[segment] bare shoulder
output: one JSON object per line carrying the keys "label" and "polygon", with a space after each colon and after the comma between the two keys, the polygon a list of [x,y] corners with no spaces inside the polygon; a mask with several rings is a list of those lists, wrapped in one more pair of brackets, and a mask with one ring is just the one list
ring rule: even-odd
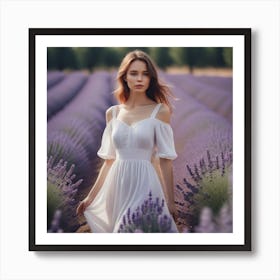
{"label": "bare shoulder", "polygon": [[106,121],[107,123],[112,119],[113,115],[114,106],[115,107],[118,105],[114,105],[110,107],[106,110]]}
{"label": "bare shoulder", "polygon": [[162,121],[168,123],[170,123],[171,115],[171,113],[169,107],[165,104],[163,104],[161,105],[156,117],[157,118]]}

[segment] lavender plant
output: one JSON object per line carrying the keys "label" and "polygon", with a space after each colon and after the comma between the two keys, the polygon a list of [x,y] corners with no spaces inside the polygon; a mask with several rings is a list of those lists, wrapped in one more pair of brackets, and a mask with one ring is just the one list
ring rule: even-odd
{"label": "lavender plant", "polygon": [[183,202],[177,201],[176,203],[179,209],[179,219],[185,223],[192,230],[198,225],[201,212],[205,207],[210,209],[216,217],[226,202],[231,207],[232,191],[231,175],[232,163],[232,157],[230,152],[226,155],[222,152],[218,157],[218,155],[212,158],[209,151],[207,151],[207,161],[203,158],[199,161],[199,166],[195,164],[194,167],[187,166],[188,171],[192,179],[191,183],[185,178],[183,179],[184,187],[177,183],[176,187],[181,193],[183,197]]}
{"label": "lavender plant", "polygon": [[76,176],[73,172],[75,166],[73,163],[67,171],[67,162],[62,159],[55,165],[53,165],[53,158],[51,155],[47,163],[47,215],[48,217],[47,222],[47,226],[50,231],[55,232],[54,225],[57,225],[59,220],[64,231],[69,232],[73,232],[78,225],[75,225],[75,210],[78,202],[76,200],[76,194],[81,183],[82,183],[83,179],[79,179],[74,183],[73,181]]}
{"label": "lavender plant", "polygon": [[163,211],[165,204],[164,200],[160,201],[158,197],[153,200],[152,193],[153,192],[149,192],[149,196],[132,214],[130,207],[127,212],[123,217],[123,219],[118,231],[120,233],[153,233],[157,232],[162,233],[169,233],[173,232],[171,228],[171,221],[172,223],[171,217],[168,217]]}
{"label": "lavender plant", "polygon": [[[59,160],[62,158],[70,164],[75,164],[75,170],[79,177],[83,178],[90,172],[91,168],[92,162],[89,158],[88,153],[84,145],[80,142],[78,137],[74,137],[62,131],[58,131],[50,134],[47,143],[48,147],[47,148],[47,154],[49,158],[51,156],[54,164],[58,164]],[[90,184],[87,179],[87,184]]]}

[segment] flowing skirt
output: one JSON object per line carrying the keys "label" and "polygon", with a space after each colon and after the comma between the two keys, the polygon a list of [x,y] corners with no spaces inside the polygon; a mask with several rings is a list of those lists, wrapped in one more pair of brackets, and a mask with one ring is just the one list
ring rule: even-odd
{"label": "flowing skirt", "polygon": [[[169,220],[170,224],[170,232],[178,232],[176,225],[168,210],[162,187],[157,173],[151,162],[147,160],[141,160],[129,159],[123,160],[119,159],[114,161],[100,190],[93,202],[87,207],[84,213],[86,219],[93,233],[103,233],[118,232],[127,222],[127,215],[135,218],[141,211],[141,207],[144,212],[143,207],[148,205],[149,198],[156,202],[152,205],[162,209],[157,209],[157,211],[163,211],[159,218],[162,219],[157,223],[163,223],[164,219]],[[164,200],[164,205],[162,205],[162,200]]]}

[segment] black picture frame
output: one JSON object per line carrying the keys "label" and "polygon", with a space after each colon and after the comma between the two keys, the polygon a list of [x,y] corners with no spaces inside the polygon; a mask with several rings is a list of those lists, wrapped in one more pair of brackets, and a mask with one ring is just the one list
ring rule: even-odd
{"label": "black picture frame", "polygon": [[[251,151],[251,28],[143,28],[126,28],[122,29],[108,28],[101,29],[93,28],[29,28],[29,250],[32,251],[251,251]],[[240,36],[244,38],[243,52],[244,56],[244,86],[244,106],[242,113],[244,113],[244,179],[244,230],[243,234],[244,240],[243,244],[137,244],[77,244],[73,243],[63,244],[45,244],[37,242],[36,227],[36,193],[36,174],[38,167],[36,161],[36,153],[38,148],[36,138],[36,108],[36,90],[38,83],[36,75],[36,57],[37,39],[43,36],[51,36],[93,36],[98,35],[107,36],[114,35],[157,36],[159,35],[164,36],[170,35],[179,36],[232,36],[230,37]]]}

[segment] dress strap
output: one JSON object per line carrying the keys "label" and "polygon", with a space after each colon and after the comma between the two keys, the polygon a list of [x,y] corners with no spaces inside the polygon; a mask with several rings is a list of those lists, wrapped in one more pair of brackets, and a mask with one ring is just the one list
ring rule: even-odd
{"label": "dress strap", "polygon": [[112,109],[112,118],[115,119],[116,117],[116,106],[113,106]]}
{"label": "dress strap", "polygon": [[152,118],[156,118],[155,117],[159,110],[161,105],[162,105],[162,103],[158,103],[153,110],[150,117]]}
{"label": "dress strap", "polygon": [[119,106],[118,105],[114,105],[112,108],[112,118],[116,118],[118,114],[119,110]]}

